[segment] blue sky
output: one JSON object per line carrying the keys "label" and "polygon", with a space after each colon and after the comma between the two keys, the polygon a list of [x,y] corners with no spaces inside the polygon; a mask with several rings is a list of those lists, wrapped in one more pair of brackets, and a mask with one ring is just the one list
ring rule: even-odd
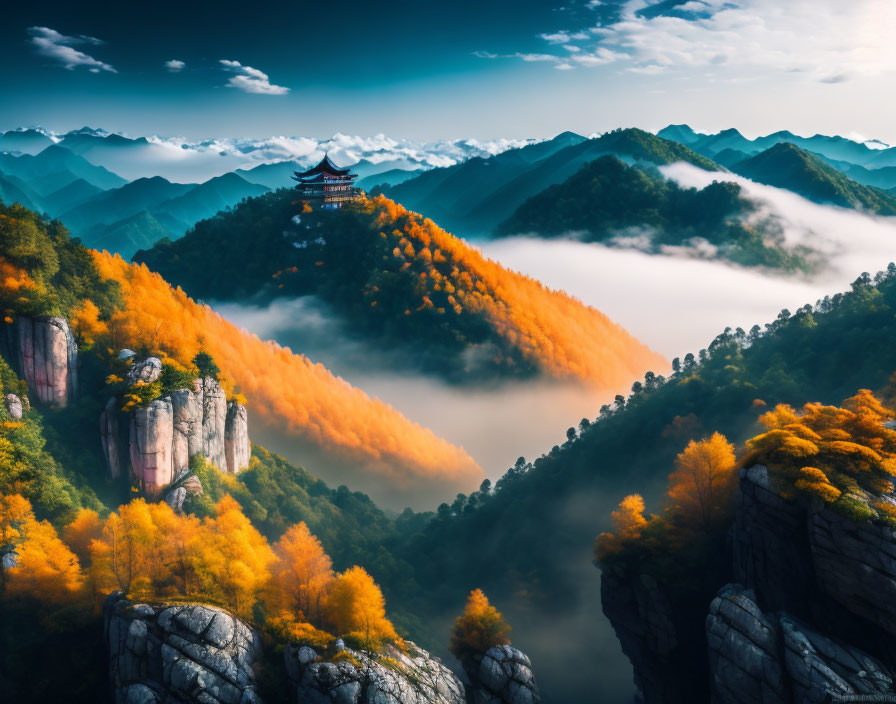
{"label": "blue sky", "polygon": [[655,129],[676,121],[711,130],[734,126],[751,135],[787,128],[803,133],[857,134],[896,141],[893,71],[896,66],[896,10],[888,0],[618,0],[526,0],[335,2],[198,3],[188,1],[144,3],[7,3],[0,29],[0,128],[39,124],[59,131],[88,124],[135,135],[153,133],[190,137],[268,135],[387,134],[417,139],[549,136],[566,129],[585,133],[632,125]]}

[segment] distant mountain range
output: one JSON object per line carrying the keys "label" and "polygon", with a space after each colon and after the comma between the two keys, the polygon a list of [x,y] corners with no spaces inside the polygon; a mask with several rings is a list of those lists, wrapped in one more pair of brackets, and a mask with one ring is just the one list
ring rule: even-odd
{"label": "distant mountain range", "polygon": [[383,188],[384,194],[412,209],[424,213],[449,229],[466,236],[491,234],[498,224],[507,219],[528,198],[555,184],[560,183],[574,174],[586,163],[606,154],[613,154],[625,162],[659,165],[685,161],[708,170],[719,170],[719,165],[681,144],[637,129],[625,129],[608,133],[593,139],[569,132],[563,133],[551,140],[505,152],[489,159],[473,158],[459,165],[431,170],[397,185]]}
{"label": "distant mountain range", "polygon": [[[489,156],[537,141],[526,139],[499,139],[491,140],[459,139],[422,142],[404,139],[392,139],[382,135],[367,137],[338,134],[325,139],[300,136],[228,137],[191,140],[182,138],[145,135],[134,138],[86,126],[66,133],[57,133],[39,128],[11,130],[0,134],[0,152],[35,154],[54,143],[59,143],[71,151],[130,180],[159,175],[171,181],[198,182],[233,171],[248,171],[259,165],[277,162],[297,162],[306,168],[315,163],[326,153],[339,165],[356,165],[361,178],[393,169],[412,171],[460,163],[473,156]],[[262,183],[273,189],[287,184]]]}
{"label": "distant mountain range", "polygon": [[735,129],[727,129],[714,134],[703,134],[697,132],[687,125],[670,125],[656,134],[661,137],[681,143],[725,166],[730,166],[737,162],[765,151],[778,144],[789,143],[825,161],[861,184],[883,188],[893,188],[896,183],[896,147],[888,147],[879,142],[861,142],[838,136],[815,135],[811,137],[802,137],[785,130],[750,140]]}

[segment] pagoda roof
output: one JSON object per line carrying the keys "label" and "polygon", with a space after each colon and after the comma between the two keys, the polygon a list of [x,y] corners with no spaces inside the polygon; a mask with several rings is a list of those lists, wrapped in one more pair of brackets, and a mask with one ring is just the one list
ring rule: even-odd
{"label": "pagoda roof", "polygon": [[321,173],[326,173],[339,176],[348,176],[350,172],[350,168],[341,168],[336,166],[329,158],[326,153],[322,160],[314,167],[304,172],[295,172],[298,177],[309,177]]}
{"label": "pagoda roof", "polygon": [[302,184],[311,184],[329,182],[351,182],[356,176],[356,174],[336,175],[328,174],[323,172],[319,172],[310,176],[306,176],[297,172],[292,178]]}

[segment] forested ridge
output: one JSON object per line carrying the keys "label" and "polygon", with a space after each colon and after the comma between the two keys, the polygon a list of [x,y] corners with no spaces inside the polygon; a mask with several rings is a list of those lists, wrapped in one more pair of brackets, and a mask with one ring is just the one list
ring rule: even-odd
{"label": "forested ridge", "polygon": [[[716,181],[701,189],[682,187],[653,168],[627,165],[615,156],[607,155],[588,163],[564,182],[550,187],[525,201],[497,230],[498,235],[531,234],[542,237],[574,236],[585,241],[625,245],[627,241],[645,248],[641,240],[646,238],[649,251],[660,254],[667,247],[684,248],[694,256],[719,257],[744,266],[758,266],[789,271],[809,271],[816,263],[805,247],[786,247],[781,226],[772,219],[752,217],[759,208],[738,184],[728,181]],[[713,252],[707,253],[700,243],[709,243]]]}
{"label": "forested ridge", "polygon": [[542,374],[561,379],[581,380],[601,388],[617,388],[650,368],[663,369],[666,363],[606,316],[563,292],[549,289],[537,281],[508,270],[423,217],[383,197],[364,198],[343,210],[301,213],[298,225],[289,219],[300,209],[293,193],[283,190],[245,202],[232,211],[201,222],[182,240],[162,243],[134,257],[195,297],[210,299],[267,301],[277,297],[314,295],[327,303],[354,333],[384,350],[400,350],[411,365],[458,382],[490,381],[497,377],[531,377]]}

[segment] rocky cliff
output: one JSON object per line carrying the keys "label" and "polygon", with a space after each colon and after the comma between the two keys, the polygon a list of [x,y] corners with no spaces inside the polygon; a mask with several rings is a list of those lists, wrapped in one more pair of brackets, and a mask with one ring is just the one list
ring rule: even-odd
{"label": "rocky cliff", "polygon": [[106,598],[104,606],[105,638],[108,650],[110,681],[115,704],[251,704],[260,701],[256,691],[255,678],[261,651],[260,636],[244,623],[222,610],[204,605],[161,605],[134,604],[117,591]]}
{"label": "rocky cliff", "polygon": [[[195,485],[188,480],[190,458],[201,454],[222,471],[236,473],[248,467],[251,451],[246,407],[241,404],[227,401],[225,392],[214,378],[208,377],[194,381],[192,388],[181,388],[127,412],[120,411],[121,399],[110,398],[100,416],[100,429],[108,475],[112,480],[121,476],[123,467],[128,466],[132,481],[148,498],[157,498],[164,493],[173,493],[172,501],[178,507],[182,504],[184,493],[178,489]],[[153,383],[161,373],[161,362],[155,358],[149,358],[133,365],[128,375],[130,383]]]}
{"label": "rocky cliff", "polygon": [[503,645],[491,648],[483,654],[464,658],[462,665],[470,683],[467,689],[467,699],[470,704],[541,704],[541,699],[529,658],[519,650],[508,645]]}
{"label": "rocky cliff", "polygon": [[[817,499],[785,500],[774,491],[766,467],[756,466],[741,471],[739,501],[730,539],[733,582],[719,585],[716,597],[702,606],[671,603],[660,588],[651,589],[643,583],[647,575],[610,569],[601,576],[604,607],[634,668],[637,686],[646,702],[712,701],[716,704],[789,704],[872,701],[896,703],[896,532],[891,526],[844,515]],[[676,670],[687,659],[708,664],[706,677],[694,683],[688,669]],[[682,623],[702,625],[703,633],[683,638]],[[877,496],[871,500],[893,500],[889,496]]]}
{"label": "rocky cliff", "polygon": [[335,658],[326,661],[318,651],[307,646],[286,648],[284,655],[292,693],[297,704],[426,704],[465,704],[464,686],[454,674],[436,658],[410,642],[406,642],[406,651],[389,644],[382,653],[375,654],[348,649],[340,644]]}
{"label": "rocky cliff", "polygon": [[12,324],[5,325],[5,356],[10,362],[17,374],[27,382],[30,396],[38,403],[58,407],[65,407],[75,398],[78,387],[78,352],[74,337],[66,320],[60,317],[48,316],[25,317],[19,315]]}

